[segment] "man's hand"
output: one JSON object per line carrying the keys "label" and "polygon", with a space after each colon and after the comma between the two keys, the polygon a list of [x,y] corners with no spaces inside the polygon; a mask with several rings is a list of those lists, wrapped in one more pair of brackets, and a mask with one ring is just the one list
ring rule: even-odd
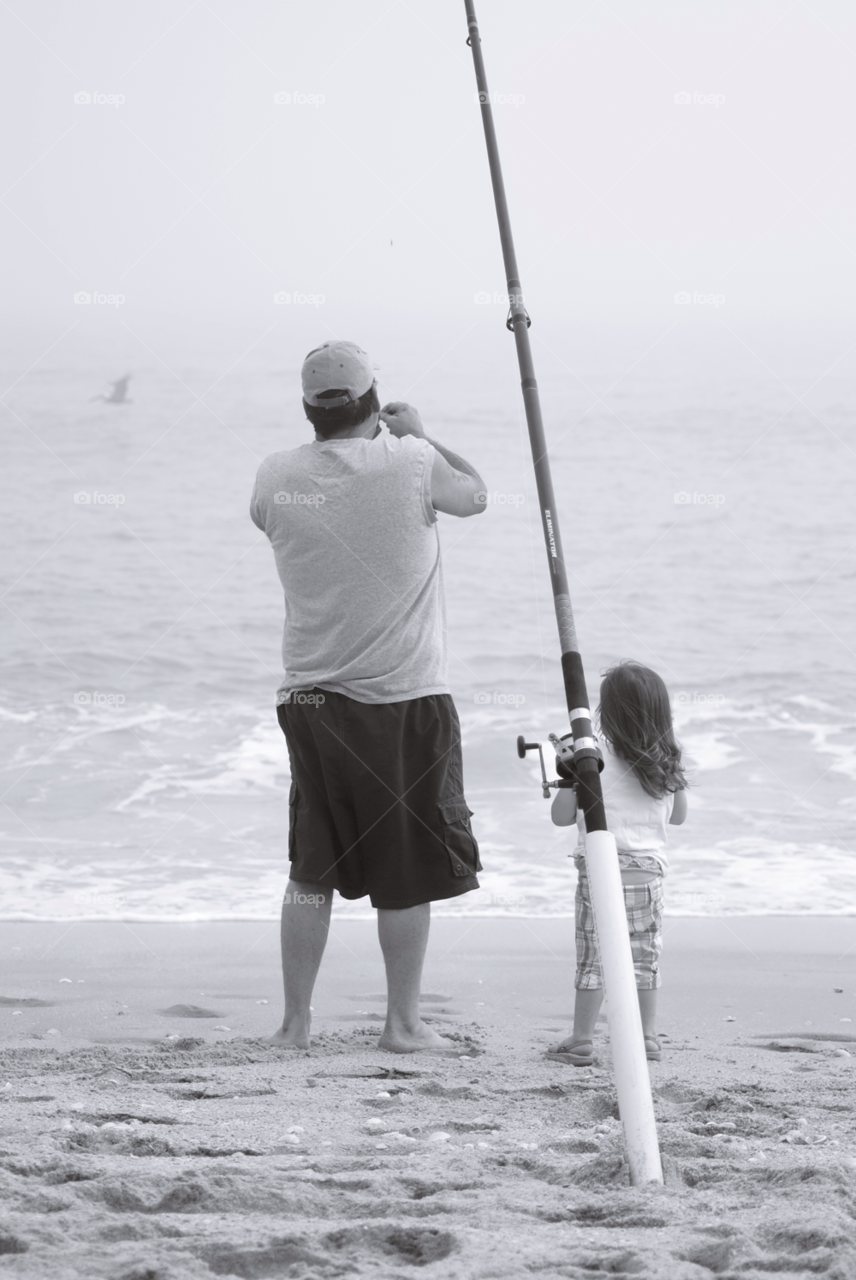
{"label": "man's hand", "polygon": [[424,428],[418,411],[413,407],[404,402],[390,402],[382,407],[379,413],[380,419],[385,422],[391,434],[400,438],[408,435],[412,435],[418,438],[425,438]]}
{"label": "man's hand", "polygon": [[403,402],[390,402],[381,408],[379,416],[386,424],[391,434],[399,438],[410,435],[427,440],[435,449],[431,481],[431,496],[435,510],[459,517],[467,517],[485,510],[485,485],[478,473],[471,465],[435,440],[426,437],[419,413],[415,408]]}

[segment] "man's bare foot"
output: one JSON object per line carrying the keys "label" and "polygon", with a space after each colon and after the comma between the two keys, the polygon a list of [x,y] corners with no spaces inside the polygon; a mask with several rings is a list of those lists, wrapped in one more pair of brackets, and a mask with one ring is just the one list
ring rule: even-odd
{"label": "man's bare foot", "polygon": [[404,1054],[423,1051],[450,1054],[460,1054],[461,1050],[454,1042],[438,1034],[421,1021],[413,1028],[400,1025],[394,1026],[386,1025],[379,1041],[379,1048],[395,1053]]}
{"label": "man's bare foot", "polygon": [[270,1042],[279,1047],[300,1050],[307,1050],[310,1046],[310,1025],[308,1019],[292,1018],[288,1023],[284,1022],[282,1026],[269,1038]]}

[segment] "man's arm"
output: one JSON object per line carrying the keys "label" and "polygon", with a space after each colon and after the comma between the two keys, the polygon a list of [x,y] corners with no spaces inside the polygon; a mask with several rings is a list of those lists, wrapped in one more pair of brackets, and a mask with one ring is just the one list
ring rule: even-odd
{"label": "man's arm", "polygon": [[257,475],[250,503],[250,516],[253,522],[262,532],[266,532],[264,514],[261,501],[260,489],[258,476]]}
{"label": "man's arm", "polygon": [[431,478],[431,497],[435,510],[463,518],[483,511],[486,504],[484,483],[478,472],[464,459],[426,435],[418,411],[403,402],[391,402],[382,408],[379,415],[392,434],[400,438],[408,434],[426,440],[436,449]]}

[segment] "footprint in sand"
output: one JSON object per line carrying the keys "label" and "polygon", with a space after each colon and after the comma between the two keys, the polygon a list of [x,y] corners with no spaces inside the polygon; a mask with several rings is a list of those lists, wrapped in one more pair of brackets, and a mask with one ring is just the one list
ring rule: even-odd
{"label": "footprint in sand", "polygon": [[54,1007],[54,1002],[51,1002],[32,997],[24,998],[19,998],[4,996],[0,996],[0,1007],[29,1008],[41,1008]]}
{"label": "footprint in sand", "polygon": [[178,1004],[156,1011],[162,1016],[185,1018],[223,1018],[222,1013],[191,1004]]}

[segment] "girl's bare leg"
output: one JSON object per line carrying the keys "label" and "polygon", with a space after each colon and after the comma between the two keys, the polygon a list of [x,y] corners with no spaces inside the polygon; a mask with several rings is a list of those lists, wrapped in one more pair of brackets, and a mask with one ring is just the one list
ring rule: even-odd
{"label": "girl's bare leg", "polygon": [[657,1003],[658,989],[652,989],[644,990],[640,989],[638,993],[642,1023],[643,1033],[646,1038],[656,1039],[657,1033]]}
{"label": "girl's bare leg", "polygon": [[581,1043],[593,1041],[596,1026],[603,999],[603,989],[593,989],[589,990],[577,990],[575,996],[574,1019],[573,1031],[570,1036],[566,1037],[557,1045],[551,1047],[551,1052],[567,1052]]}

